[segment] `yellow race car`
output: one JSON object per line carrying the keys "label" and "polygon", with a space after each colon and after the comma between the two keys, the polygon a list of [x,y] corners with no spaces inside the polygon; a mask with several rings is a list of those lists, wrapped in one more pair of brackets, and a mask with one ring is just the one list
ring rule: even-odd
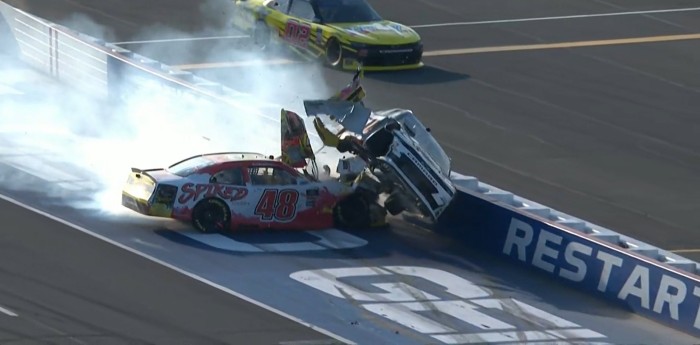
{"label": "yellow race car", "polygon": [[282,43],[304,57],[321,60],[331,67],[349,70],[355,70],[360,66],[367,71],[402,70],[422,67],[423,46],[419,35],[410,27],[384,19],[364,0],[233,0],[236,7],[232,25],[251,36],[257,45],[266,48]]}

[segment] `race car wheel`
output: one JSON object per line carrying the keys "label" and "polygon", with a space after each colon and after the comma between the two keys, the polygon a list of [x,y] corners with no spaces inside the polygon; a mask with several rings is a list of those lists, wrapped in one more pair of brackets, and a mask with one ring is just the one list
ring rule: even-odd
{"label": "race car wheel", "polygon": [[370,227],[371,222],[370,207],[368,201],[364,198],[362,194],[356,193],[347,197],[337,204],[334,210],[334,214],[337,226],[354,229]]}
{"label": "race car wheel", "polygon": [[195,207],[192,213],[192,221],[195,228],[204,233],[212,233],[221,232],[229,228],[231,214],[229,208],[222,200],[212,198],[200,201]]}
{"label": "race car wheel", "polygon": [[397,215],[404,211],[405,207],[403,206],[402,201],[400,195],[396,193],[392,193],[384,202],[384,206],[387,211],[392,215]]}
{"label": "race car wheel", "polygon": [[326,45],[326,53],[325,51],[326,59],[326,63],[330,66],[336,68],[341,66],[343,57],[342,51],[342,47],[339,41],[335,38],[330,38]]}

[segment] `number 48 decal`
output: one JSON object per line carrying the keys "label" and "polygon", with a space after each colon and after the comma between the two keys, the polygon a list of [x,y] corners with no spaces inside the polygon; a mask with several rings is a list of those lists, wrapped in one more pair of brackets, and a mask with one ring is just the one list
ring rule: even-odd
{"label": "number 48 decal", "polygon": [[266,189],[263,193],[255,209],[255,215],[260,216],[263,220],[270,221],[274,220],[283,222],[292,220],[296,214],[296,204],[299,198],[299,194],[298,191],[291,189],[282,190],[272,189]]}

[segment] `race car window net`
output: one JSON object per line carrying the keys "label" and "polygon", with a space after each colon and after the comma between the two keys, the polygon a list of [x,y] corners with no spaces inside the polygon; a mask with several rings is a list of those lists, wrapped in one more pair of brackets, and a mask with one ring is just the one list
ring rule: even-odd
{"label": "race car window net", "polygon": [[316,17],[314,10],[309,0],[294,0],[291,5],[289,12],[291,16],[311,21]]}
{"label": "race car window net", "polygon": [[382,17],[364,0],[316,0],[315,2],[319,17],[323,23],[349,23],[366,22],[381,21]]}
{"label": "race car window net", "polygon": [[210,180],[211,183],[225,184],[230,185],[244,186],[245,184],[243,177],[243,170],[240,168],[229,168],[218,172],[213,175]]}

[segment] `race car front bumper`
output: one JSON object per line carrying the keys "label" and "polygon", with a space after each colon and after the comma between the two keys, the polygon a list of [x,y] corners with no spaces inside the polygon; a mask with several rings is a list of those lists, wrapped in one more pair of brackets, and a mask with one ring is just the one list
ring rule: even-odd
{"label": "race car front bumper", "polygon": [[355,70],[361,65],[364,70],[371,71],[378,71],[401,70],[421,68],[424,65],[422,61],[423,50],[423,46],[421,42],[398,45],[374,45],[354,44],[344,47],[343,55],[342,68],[349,70]]}

